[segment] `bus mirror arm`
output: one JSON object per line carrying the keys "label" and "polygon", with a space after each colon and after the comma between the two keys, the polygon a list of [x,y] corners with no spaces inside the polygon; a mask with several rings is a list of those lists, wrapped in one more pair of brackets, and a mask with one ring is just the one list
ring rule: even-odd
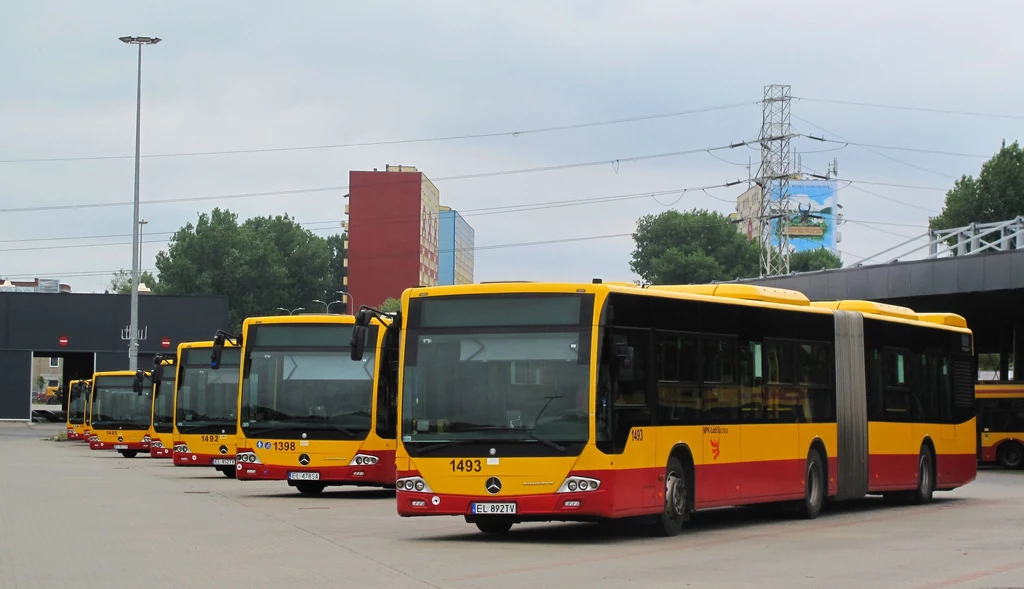
{"label": "bus mirror arm", "polygon": [[211,369],[215,370],[219,369],[223,350],[225,342],[230,342],[234,345],[238,346],[242,346],[242,337],[233,335],[221,330],[217,330],[213,340],[213,344],[211,354]]}
{"label": "bus mirror arm", "polygon": [[400,329],[401,325],[401,313],[389,314],[368,306],[361,306],[355,315],[355,320],[351,339],[349,344],[351,351],[350,358],[354,361],[362,361],[367,331],[367,328],[374,317],[382,320],[386,318],[390,320],[389,330]]}

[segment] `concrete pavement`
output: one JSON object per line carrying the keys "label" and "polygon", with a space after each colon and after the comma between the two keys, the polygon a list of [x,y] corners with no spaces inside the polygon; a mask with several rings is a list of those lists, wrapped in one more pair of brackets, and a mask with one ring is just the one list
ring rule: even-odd
{"label": "concrete pavement", "polygon": [[400,519],[395,513],[393,493],[368,490],[328,490],[322,497],[304,498],[283,483],[230,481],[212,469],[174,467],[167,461],[145,458],[125,459],[112,452],[92,452],[79,443],[41,441],[55,431],[53,425],[0,424],[0,585],[3,589],[82,588],[180,589],[184,587],[403,587],[503,588],[546,587],[824,587],[991,588],[1024,587],[1024,472],[982,471],[977,482],[951,493],[939,493],[935,503],[921,507],[885,506],[876,499],[830,507],[818,520],[804,521],[751,509],[729,509],[699,514],[689,529],[677,538],[649,538],[634,529],[610,526],[558,524],[519,525],[505,538],[486,537],[459,518]]}

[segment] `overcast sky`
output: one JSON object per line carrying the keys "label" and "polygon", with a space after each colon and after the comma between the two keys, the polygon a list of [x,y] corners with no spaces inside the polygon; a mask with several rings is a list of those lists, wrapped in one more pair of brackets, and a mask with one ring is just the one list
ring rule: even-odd
{"label": "overcast sky", "polygon": [[[142,158],[141,194],[145,233],[143,267],[149,269],[170,233],[217,205],[248,216],[289,213],[322,236],[340,230],[346,190],[148,205],[151,200],[345,186],[349,172],[394,164],[414,165],[436,181],[443,203],[460,210],[475,228],[477,247],[630,233],[641,214],[698,207],[730,212],[743,186],[682,193],[682,189],[747,179],[747,162],[760,156],[750,148],[571,169],[457,180],[443,177],[621,158],[718,146],[758,137],[764,85],[792,84],[794,131],[866,143],[989,156],[1023,134],[1024,119],[969,116],[835,104],[810,98],[1021,116],[1024,80],[1018,73],[1024,54],[1024,4],[1014,1],[813,2],[549,1],[485,2],[195,1],[90,3],[27,0],[5,2],[0,11],[0,160],[132,155],[134,146],[136,52],[116,39],[125,35],[161,36],[163,43],[144,49],[142,154],[254,149],[397,140],[532,129],[747,103],[738,107],[629,123],[517,136],[268,153]],[[0,276],[60,278],[76,291],[103,291],[113,271],[131,266],[131,206],[0,213]],[[133,159],[0,163],[0,209],[132,201]],[[476,280],[632,280],[629,236],[476,251]],[[928,217],[941,210],[944,192],[856,182],[838,193],[846,216],[840,247],[847,264],[925,232]],[[862,149],[801,139],[793,141],[808,169],[823,171],[835,156],[843,179],[944,189],[963,173],[976,174],[985,158]],[[495,214],[495,207],[670,190],[680,192],[656,197]],[[50,242],[43,238],[113,236]]]}

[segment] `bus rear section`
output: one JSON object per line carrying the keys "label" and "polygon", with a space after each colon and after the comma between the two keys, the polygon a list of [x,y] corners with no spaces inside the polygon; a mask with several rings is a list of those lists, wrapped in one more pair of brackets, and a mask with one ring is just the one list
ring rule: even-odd
{"label": "bus rear section", "polygon": [[154,360],[154,365],[151,375],[153,391],[153,399],[151,423],[148,434],[150,438],[150,456],[154,458],[172,458],[173,452],[174,395],[176,374],[176,361],[174,356],[169,356],[158,355]]}
{"label": "bus rear section", "polygon": [[235,463],[237,428],[237,405],[240,369],[240,347],[230,344],[223,348],[217,368],[212,367],[213,341],[181,343],[178,348],[178,374],[175,392],[173,434],[173,462],[175,466],[197,466],[212,467],[231,479],[235,476]]}
{"label": "bus rear section", "polygon": [[[364,333],[365,356],[357,362],[350,357],[354,318],[348,315],[303,315],[245,319],[243,347],[245,367],[239,401],[240,438],[236,469],[239,480],[283,480],[303,494],[318,495],[328,486],[389,486],[394,484],[396,385],[389,362],[397,357],[397,333],[387,331],[385,323],[375,319]],[[383,373],[380,366],[389,366]]]}
{"label": "bus rear section", "polygon": [[957,488],[975,479],[972,337],[962,317],[949,314],[917,314],[910,310],[860,301],[812,303],[799,293],[745,285],[650,287],[591,284],[489,284],[408,289],[403,295],[396,495],[399,516],[460,515],[484,532],[503,533],[520,521],[595,521],[643,516],[656,534],[675,535],[697,509],[784,502],[805,518],[816,518],[828,500],[845,501],[878,494],[913,503],[930,502],[933,492]]}
{"label": "bus rear section", "polygon": [[978,421],[978,457],[982,463],[995,464],[1007,469],[1020,469],[1024,464],[1024,383],[1000,383],[976,384],[976,397]]}
{"label": "bus rear section", "polygon": [[91,381],[87,379],[73,380],[68,386],[68,398],[66,428],[68,440],[89,440],[86,431],[86,416],[87,402],[91,388]]}
{"label": "bus rear section", "polygon": [[114,450],[129,458],[134,458],[140,452],[149,452],[149,444],[143,440],[149,427],[152,390],[136,390],[136,373],[128,371],[96,372],[93,376],[91,398],[90,450]]}

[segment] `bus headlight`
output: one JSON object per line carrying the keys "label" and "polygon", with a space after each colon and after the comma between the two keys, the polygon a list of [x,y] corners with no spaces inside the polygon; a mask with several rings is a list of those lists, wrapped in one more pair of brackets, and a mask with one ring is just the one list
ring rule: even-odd
{"label": "bus headlight", "polygon": [[157,439],[158,440],[151,440],[151,447],[157,449],[162,449],[163,445],[161,441]]}
{"label": "bus headlight", "polygon": [[142,443],[150,443],[153,441],[152,440],[151,436],[147,434],[148,435],[144,435],[142,439]]}
{"label": "bus headlight", "polygon": [[262,464],[255,453],[250,451],[245,451],[243,452],[238,452],[236,455],[236,462],[240,463],[251,464]]}
{"label": "bus headlight", "polygon": [[177,453],[181,453],[185,454],[190,453],[190,451],[186,444],[175,444],[173,448],[173,452]]}
{"label": "bus headlight", "polygon": [[396,482],[396,486],[397,490],[416,492],[432,493],[433,492],[422,477],[417,476],[398,479]]}
{"label": "bus headlight", "polygon": [[349,466],[358,466],[373,465],[378,464],[379,458],[375,456],[363,454],[356,454],[350,462]]}
{"label": "bus headlight", "polygon": [[601,482],[596,479],[586,477],[574,476],[568,476],[557,491],[557,493],[596,491],[600,486]]}

